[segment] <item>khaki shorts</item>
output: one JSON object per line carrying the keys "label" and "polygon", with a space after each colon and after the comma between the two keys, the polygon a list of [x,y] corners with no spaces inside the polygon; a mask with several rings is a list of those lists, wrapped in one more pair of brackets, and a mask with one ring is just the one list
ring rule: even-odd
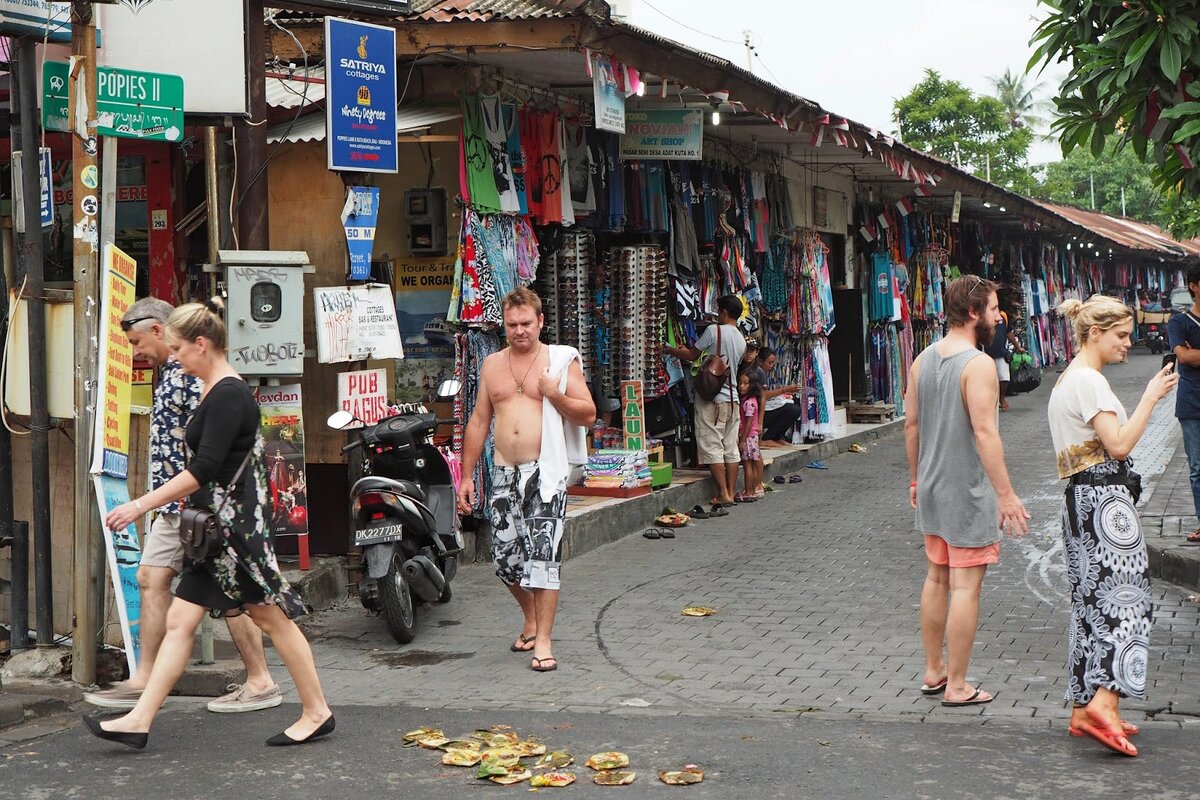
{"label": "khaki shorts", "polygon": [[924,539],[927,558],[935,564],[952,568],[966,568],[998,563],[1000,552],[1000,542],[976,548],[969,548],[957,547],[949,544],[940,536],[925,534]]}
{"label": "khaki shorts", "polygon": [[1010,382],[1010,363],[1003,358],[995,358],[994,360],[996,365],[997,373],[999,382]]}
{"label": "khaki shorts", "polygon": [[184,560],[184,552],[180,536],[180,514],[160,513],[155,518],[145,538],[140,565],[145,566],[170,568],[177,574],[182,571]]}
{"label": "khaki shorts", "polygon": [[717,403],[709,402],[697,397],[694,404],[696,436],[699,462],[703,464],[740,463],[741,457],[738,446],[739,424],[737,405],[726,402]]}

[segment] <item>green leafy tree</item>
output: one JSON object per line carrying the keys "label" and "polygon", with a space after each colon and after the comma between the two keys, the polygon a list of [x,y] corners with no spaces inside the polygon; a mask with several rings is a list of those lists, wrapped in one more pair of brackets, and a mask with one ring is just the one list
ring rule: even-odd
{"label": "green leafy tree", "polygon": [[1036,97],[1043,84],[1027,85],[1027,75],[1014,72],[1010,68],[1006,68],[1002,76],[989,78],[995,91],[995,97],[1002,104],[1009,126],[1016,128],[1025,127],[1035,131],[1042,129],[1046,121],[1037,113],[1045,105]]}
{"label": "green leafy tree", "polygon": [[1064,160],[1046,165],[1044,179],[1036,195],[1054,202],[1086,208],[1091,208],[1091,194],[1094,186],[1096,209],[1114,215],[1122,215],[1122,190],[1124,194],[1125,213],[1128,217],[1148,221],[1157,221],[1162,207],[1162,197],[1146,166],[1131,150],[1118,148],[1115,143],[1109,143],[1098,159],[1087,150],[1077,149],[1068,154]]}
{"label": "green leafy tree", "polygon": [[1200,198],[1183,196],[1179,191],[1168,191],[1155,221],[1181,239],[1200,237]]}
{"label": "green leafy tree", "polygon": [[936,71],[928,68],[923,79],[906,96],[894,101],[893,118],[904,143],[960,165],[980,178],[986,178],[990,162],[991,181],[1017,192],[1028,193],[1034,188],[1034,180],[1027,166],[1028,151],[1034,135],[1028,128],[1011,126],[1002,103],[997,98],[976,95],[959,82],[945,79]]}
{"label": "green leafy tree", "polygon": [[1066,154],[1078,147],[1089,146],[1093,156],[1101,156],[1109,139],[1116,136],[1122,144],[1130,144],[1141,159],[1152,166],[1158,184],[1166,190],[1179,191],[1184,198],[1200,196],[1200,142],[1200,20],[1200,0],[1040,0],[1051,11],[1030,40],[1036,48],[1029,67],[1064,61],[1069,71],[1054,100],[1059,117],[1053,126]]}

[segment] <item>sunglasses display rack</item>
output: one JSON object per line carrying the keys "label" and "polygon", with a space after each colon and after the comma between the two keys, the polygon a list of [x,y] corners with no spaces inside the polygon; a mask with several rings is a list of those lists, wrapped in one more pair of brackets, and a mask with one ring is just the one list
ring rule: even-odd
{"label": "sunglasses display rack", "polygon": [[612,341],[614,380],[639,379],[643,381],[645,397],[658,397],[666,392],[668,383],[661,353],[661,344],[665,338],[669,297],[668,290],[668,254],[663,248],[655,246],[612,247],[606,254],[607,271],[613,294],[613,305],[621,311],[613,324]]}
{"label": "sunglasses display rack", "polygon": [[540,279],[535,283],[534,288],[542,299],[545,318],[545,339],[574,347],[581,353],[585,375],[594,375],[597,368],[595,339],[592,333],[593,299],[590,282],[595,260],[595,240],[593,232],[580,230],[566,233],[563,237],[561,248],[546,257]]}

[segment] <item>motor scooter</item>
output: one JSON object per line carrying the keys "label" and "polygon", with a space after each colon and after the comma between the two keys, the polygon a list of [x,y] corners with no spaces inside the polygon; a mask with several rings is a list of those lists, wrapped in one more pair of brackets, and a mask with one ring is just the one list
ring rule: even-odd
{"label": "motor scooter", "polygon": [[1155,324],[1150,324],[1147,329],[1146,342],[1152,354],[1160,354],[1166,351],[1166,342],[1159,325]]}
{"label": "motor scooter", "polygon": [[[411,642],[415,635],[417,602],[448,602],[452,597],[451,586],[464,545],[456,507],[456,487],[449,463],[432,439],[438,425],[456,422],[440,419],[420,404],[397,406],[397,412],[371,425],[365,425],[348,411],[339,411],[327,418],[328,427],[343,430],[362,424],[355,440],[342,448],[343,453],[358,453],[350,474],[355,477],[350,493],[350,544],[363,548],[363,576],[359,583],[359,598],[365,608],[382,615],[392,636],[402,645]],[[438,388],[438,398],[451,398],[459,391],[458,381],[447,381]]]}

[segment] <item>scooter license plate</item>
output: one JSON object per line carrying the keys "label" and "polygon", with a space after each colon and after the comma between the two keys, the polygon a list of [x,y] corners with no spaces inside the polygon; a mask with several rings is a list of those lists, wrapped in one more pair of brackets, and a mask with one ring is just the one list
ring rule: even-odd
{"label": "scooter license plate", "polygon": [[361,529],[355,531],[354,546],[360,546],[383,543],[402,539],[402,525],[390,523]]}

